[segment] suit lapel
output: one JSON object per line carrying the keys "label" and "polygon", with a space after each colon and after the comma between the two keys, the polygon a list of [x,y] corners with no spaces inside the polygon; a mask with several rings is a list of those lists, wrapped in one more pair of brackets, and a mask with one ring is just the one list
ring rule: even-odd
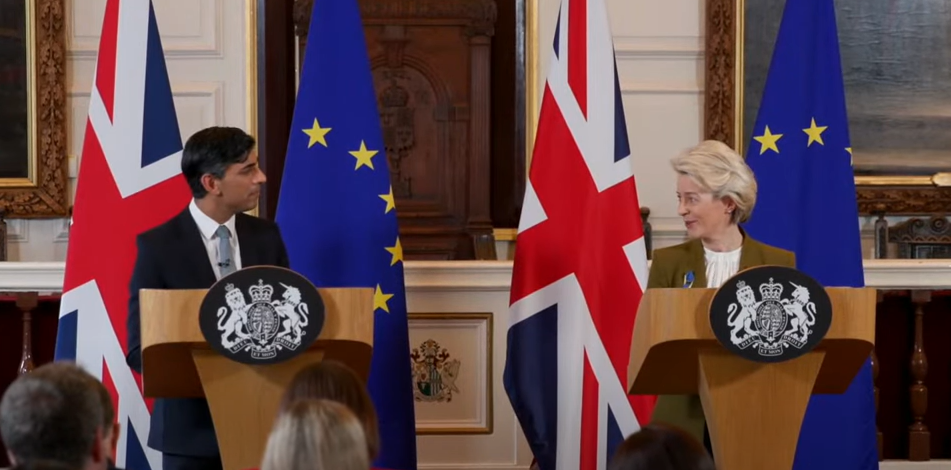
{"label": "suit lapel", "polygon": [[739,270],[740,271],[765,264],[765,260],[762,252],[756,244],[750,238],[741,227],[740,230],[743,236],[743,240],[740,257]]}
{"label": "suit lapel", "polygon": [[701,240],[694,240],[689,244],[688,253],[688,269],[693,271],[695,279],[693,285],[690,287],[699,288],[706,288],[707,286],[705,258]]}
{"label": "suit lapel", "polygon": [[[261,245],[254,240],[255,235],[247,223],[247,219],[241,214],[237,214],[235,220],[235,230],[237,234],[242,268],[259,265],[261,264],[259,257]],[[257,249],[251,249],[257,246]]]}
{"label": "suit lapel", "polygon": [[217,277],[212,266],[207,250],[203,242],[203,238],[197,226],[188,209],[179,215],[179,225],[182,232],[182,238],[180,247],[183,252],[183,260],[189,263],[193,260],[199,260],[195,262],[197,271],[188,270],[195,273],[196,281],[201,285],[211,286],[217,281]]}

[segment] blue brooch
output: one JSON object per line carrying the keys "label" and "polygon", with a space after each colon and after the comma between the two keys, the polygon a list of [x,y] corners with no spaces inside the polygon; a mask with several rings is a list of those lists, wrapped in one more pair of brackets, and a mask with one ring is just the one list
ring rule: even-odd
{"label": "blue brooch", "polygon": [[695,279],[694,272],[692,271],[688,271],[684,276],[683,287],[686,288],[691,288],[693,285]]}

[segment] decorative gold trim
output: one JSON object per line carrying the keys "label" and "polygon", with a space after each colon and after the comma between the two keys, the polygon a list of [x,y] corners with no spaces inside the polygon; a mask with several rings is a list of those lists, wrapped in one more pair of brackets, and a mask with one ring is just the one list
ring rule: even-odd
{"label": "decorative gold trim", "polygon": [[[902,176],[855,176],[855,185],[876,186],[935,186],[934,177],[930,176]],[[937,177],[940,173],[935,175]]]}
{"label": "decorative gold trim", "polygon": [[513,242],[516,240],[518,228],[493,228],[493,235],[496,241],[508,241]]}
{"label": "decorative gold trim", "polygon": [[735,91],[734,98],[734,127],[736,131],[734,134],[734,150],[741,154],[744,154],[744,105],[743,101],[745,94],[744,78],[745,68],[745,0],[736,0],[735,4],[736,12],[740,19],[737,23],[735,32],[736,36],[734,45],[735,49],[734,76]]}
{"label": "decorative gold trim", "polygon": [[69,200],[66,145],[67,139],[66,66],[64,0],[23,0],[25,8],[25,27],[28,99],[27,108],[28,161],[26,178],[0,178],[0,208],[8,218],[42,218],[67,216]]}
{"label": "decorative gold trim", "polygon": [[462,312],[450,313],[426,312],[424,313],[408,313],[407,320],[437,320],[441,321],[462,320],[484,320],[486,327],[486,386],[485,395],[486,409],[485,426],[479,427],[435,428],[420,427],[417,422],[416,435],[469,435],[492,434],[494,427],[494,415],[493,342],[494,333],[493,320],[493,312],[476,312],[468,313]]}
{"label": "decorative gold trim", "polygon": [[527,182],[529,173],[536,134],[539,100],[538,79],[539,75],[539,57],[538,18],[538,0],[526,0],[525,7],[525,33],[526,87],[526,114],[525,118],[526,140],[526,154],[525,177]]}
{"label": "decorative gold trim", "polygon": [[[246,37],[245,45],[246,63],[246,108],[247,112],[246,121],[247,132],[257,140],[258,136],[258,115],[257,38],[257,0],[248,0],[245,17]],[[246,212],[250,215],[258,216],[260,208],[257,204],[252,210]]]}

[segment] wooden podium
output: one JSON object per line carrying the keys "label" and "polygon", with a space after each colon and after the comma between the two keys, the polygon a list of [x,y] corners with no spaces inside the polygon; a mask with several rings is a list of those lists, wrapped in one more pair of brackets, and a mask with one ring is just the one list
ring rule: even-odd
{"label": "wooden podium", "polygon": [[699,394],[708,426],[717,468],[723,470],[787,470],[792,469],[802,422],[811,394],[843,394],[869,357],[874,346],[876,291],[870,288],[826,288],[832,304],[832,321],[829,331],[815,349],[795,359],[776,363],[760,363],[743,358],[723,348],[717,340],[710,326],[709,311],[716,289],[665,288],[647,290],[639,307],[634,331],[628,375],[630,394]]}
{"label": "wooden podium", "polygon": [[141,334],[144,396],[154,398],[181,398],[204,397],[208,400],[225,470],[239,470],[259,468],[269,434],[276,416],[281,396],[294,375],[305,366],[327,359],[337,360],[354,369],[365,381],[368,376],[373,345],[373,290],[366,288],[330,288],[318,290],[325,305],[325,321],[321,333],[308,350],[285,362],[269,365],[247,365],[225,358],[208,346],[199,326],[199,310],[207,290],[164,290],[144,289],[140,291]]}

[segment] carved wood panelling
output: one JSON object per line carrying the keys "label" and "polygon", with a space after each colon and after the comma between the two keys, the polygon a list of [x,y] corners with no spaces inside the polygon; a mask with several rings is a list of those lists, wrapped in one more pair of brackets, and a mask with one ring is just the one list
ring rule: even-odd
{"label": "carved wood panelling", "polygon": [[[491,0],[427,0],[396,2],[385,0],[362,0],[360,4],[394,193],[399,211],[401,239],[407,259],[470,259],[478,256],[492,256],[493,251],[480,245],[492,245],[490,162],[491,42],[497,16],[496,3]],[[297,0],[293,7],[302,63],[313,0]]]}

